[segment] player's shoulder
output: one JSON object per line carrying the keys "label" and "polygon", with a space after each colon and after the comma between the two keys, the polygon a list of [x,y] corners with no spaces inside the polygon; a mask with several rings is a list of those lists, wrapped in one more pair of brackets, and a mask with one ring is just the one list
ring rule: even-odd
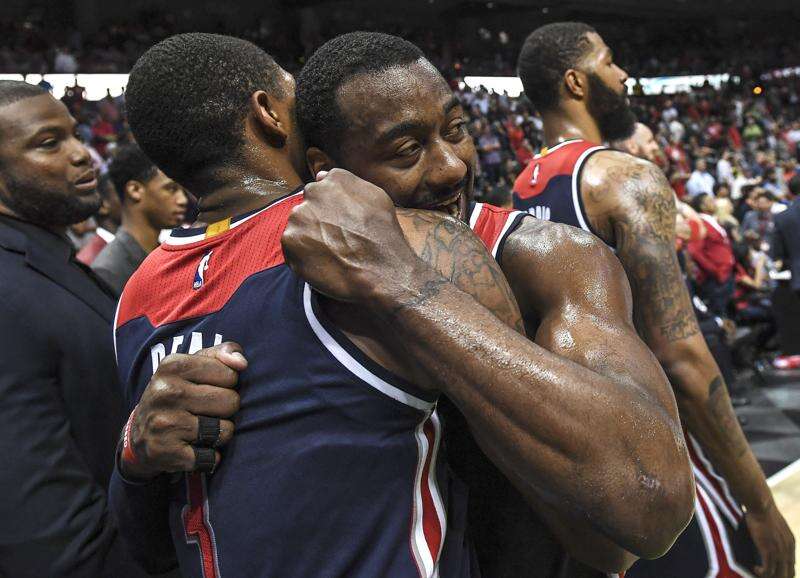
{"label": "player's shoulder", "polygon": [[584,202],[593,206],[602,205],[609,209],[618,206],[626,207],[632,204],[647,204],[653,201],[668,201],[674,205],[674,193],[662,170],[653,163],[621,151],[606,149],[596,153],[588,159],[581,175],[580,189]]}
{"label": "player's shoulder", "polygon": [[536,260],[538,265],[560,267],[570,263],[574,265],[586,265],[611,259],[616,259],[613,253],[603,241],[593,234],[573,226],[549,221],[528,216],[522,220],[518,227],[509,235],[504,252],[504,260],[512,253],[518,253],[528,260]]}

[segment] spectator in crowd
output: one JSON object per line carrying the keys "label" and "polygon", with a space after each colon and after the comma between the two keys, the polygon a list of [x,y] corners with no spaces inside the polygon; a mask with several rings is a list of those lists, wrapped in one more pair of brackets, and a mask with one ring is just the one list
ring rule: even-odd
{"label": "spectator in crowd", "polygon": [[774,198],[771,193],[763,189],[759,189],[754,193],[753,206],[754,208],[746,213],[742,221],[741,226],[742,232],[746,233],[751,231],[755,233],[759,239],[765,239],[772,233],[774,226],[773,212]]}
{"label": "spectator in crowd", "polygon": [[781,264],[782,268],[787,269],[791,272],[790,285],[793,291],[800,296],[800,176],[794,176],[789,183],[789,186],[793,199],[788,209],[774,218],[774,228],[770,243],[773,258]]}
{"label": "spectator in crowd", "polygon": [[696,279],[701,298],[706,302],[711,313],[720,317],[729,317],[728,308],[732,298],[734,287],[733,269],[735,261],[732,246],[727,233],[714,217],[716,206],[713,196],[707,193],[701,193],[692,198],[692,207],[700,216],[705,227],[706,233],[703,239],[688,243],[688,251],[697,267]]}
{"label": "spectator in crowd", "polygon": [[146,576],[134,565],[118,537],[115,522],[107,510],[107,487],[113,466],[113,456],[125,418],[110,336],[115,299],[85,266],[76,261],[65,231],[69,225],[86,219],[101,206],[89,153],[74,136],[74,122],[64,106],[39,87],[16,81],[0,80],[0,266],[4,272],[0,279],[0,324],[7,329],[0,334],[0,413],[0,452],[11,459],[0,475],[0,574],[16,578],[113,576],[123,578]]}
{"label": "spectator in crowd", "polygon": [[651,129],[646,125],[638,121],[635,126],[633,134],[627,140],[612,143],[613,148],[647,160],[660,166],[664,165],[659,146]]}
{"label": "spectator in crowd", "polygon": [[115,188],[108,175],[101,175],[98,179],[98,190],[101,196],[102,205],[94,217],[96,224],[95,233],[77,253],[76,258],[86,265],[90,265],[107,244],[113,240],[121,221],[121,203]]}
{"label": "spectator in crowd", "polygon": [[118,297],[126,282],[149,253],[158,246],[159,233],[164,229],[178,227],[186,216],[187,196],[183,188],[154,165],[136,144],[131,144],[119,149],[109,165],[109,175],[120,198],[122,206],[122,223],[114,239],[100,253],[92,264],[93,271],[110,286]]}
{"label": "spectator in crowd", "polygon": [[480,154],[481,168],[490,183],[495,183],[500,177],[500,167],[502,162],[501,145],[500,140],[497,135],[492,130],[491,124],[484,122],[478,140],[478,150]]}
{"label": "spectator in crowd", "polygon": [[687,193],[691,198],[701,194],[713,195],[715,182],[714,177],[707,171],[707,163],[705,159],[701,158],[696,161],[695,169],[691,174],[686,184],[686,189]]}

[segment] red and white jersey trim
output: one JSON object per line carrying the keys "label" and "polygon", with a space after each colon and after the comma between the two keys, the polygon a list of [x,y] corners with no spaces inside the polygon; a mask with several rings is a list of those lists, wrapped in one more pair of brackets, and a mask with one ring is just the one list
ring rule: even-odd
{"label": "red and white jersey trim", "polygon": [[446,533],[446,522],[445,511],[438,486],[435,468],[441,439],[441,424],[435,409],[421,421],[415,432],[418,449],[418,461],[414,480],[413,499],[413,507],[410,536],[411,551],[421,578],[439,578],[439,560]]}
{"label": "red and white jersey trim", "polygon": [[499,249],[508,235],[511,227],[519,216],[528,215],[523,211],[507,210],[482,203],[475,203],[469,222],[470,227],[483,242],[492,255],[496,260]]}
{"label": "red and white jersey trim", "polygon": [[704,489],[702,485],[698,484],[695,502],[695,512],[705,545],[708,557],[708,564],[709,568],[705,578],[754,578],[752,574],[742,567],[736,562],[727,532],[718,510]]}
{"label": "red and white jersey trim", "polygon": [[742,510],[733,497],[726,481],[716,472],[697,441],[690,433],[684,432],[689,452],[697,485],[703,487],[709,498],[719,510],[728,520],[734,528],[738,528],[743,516]]}

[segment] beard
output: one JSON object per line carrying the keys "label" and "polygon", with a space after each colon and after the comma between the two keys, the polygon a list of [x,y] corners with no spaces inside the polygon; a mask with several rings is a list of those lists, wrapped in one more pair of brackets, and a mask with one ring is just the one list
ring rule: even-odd
{"label": "beard", "polygon": [[66,190],[66,186],[62,185],[62,191],[54,191],[53,188],[35,178],[19,178],[13,175],[5,175],[5,190],[0,189],[0,200],[22,220],[45,227],[66,226],[81,222],[96,213],[102,204],[102,200],[98,192],[82,195]]}
{"label": "beard", "polygon": [[607,142],[625,140],[633,134],[637,120],[627,101],[627,93],[617,94],[611,89],[595,74],[588,74],[589,89],[590,97],[587,104],[588,111],[597,124],[603,139]]}

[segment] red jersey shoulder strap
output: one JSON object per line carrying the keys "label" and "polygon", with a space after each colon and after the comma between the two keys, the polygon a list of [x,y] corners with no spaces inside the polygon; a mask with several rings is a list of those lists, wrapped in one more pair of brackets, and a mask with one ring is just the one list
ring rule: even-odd
{"label": "red jersey shoulder strap", "polygon": [[511,209],[506,209],[483,203],[475,203],[472,209],[469,220],[470,227],[481,240],[494,258],[499,262],[502,254],[502,248],[508,236],[516,229],[523,218],[528,215],[524,212]]}

